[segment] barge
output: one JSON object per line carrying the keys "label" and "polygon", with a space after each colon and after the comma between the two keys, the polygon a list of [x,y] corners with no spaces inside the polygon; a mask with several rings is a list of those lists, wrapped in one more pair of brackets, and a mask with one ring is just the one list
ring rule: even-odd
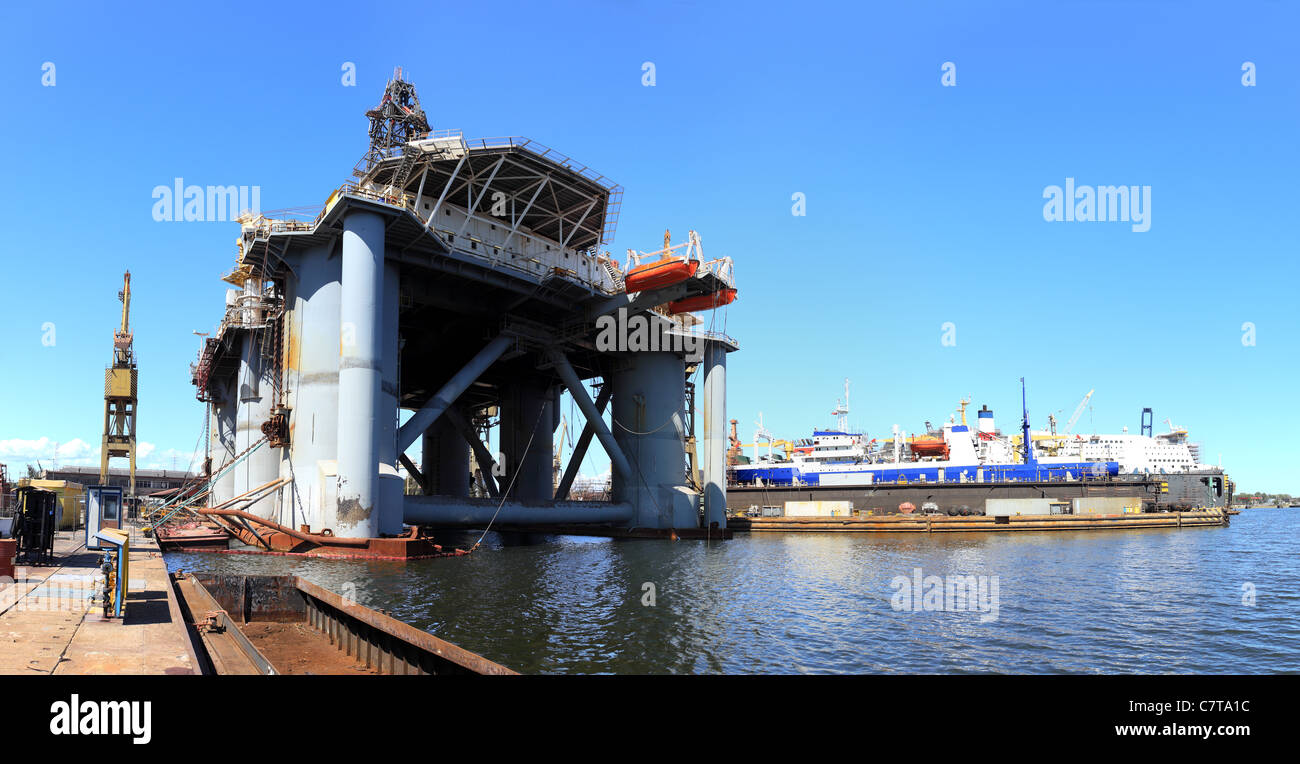
{"label": "barge", "polygon": [[1200,510],[1144,513],[1093,514],[950,516],[934,514],[920,514],[828,516],[762,517],[735,516],[728,519],[729,528],[739,532],[830,532],[899,533],[1062,531],[1165,528],[1219,527],[1229,525],[1228,511],[1220,506]]}
{"label": "barge", "polygon": [[266,675],[289,674],[507,675],[517,673],[485,658],[295,576],[196,575],[179,572],[172,576],[172,584],[205,673],[224,675]]}
{"label": "barge", "polygon": [[1232,484],[1220,475],[1172,474],[1168,475],[1126,475],[1068,480],[974,482],[896,482],[854,486],[814,485],[759,486],[732,484],[727,489],[728,510],[734,514],[761,514],[764,507],[781,507],[792,501],[848,501],[857,509],[879,515],[897,513],[900,506],[910,504],[917,508],[933,502],[943,514],[983,514],[987,500],[1004,498],[1013,499],[1046,498],[1061,500],[1104,498],[1129,498],[1140,503],[1145,511],[1184,511],[1205,506],[1225,507],[1231,496]]}

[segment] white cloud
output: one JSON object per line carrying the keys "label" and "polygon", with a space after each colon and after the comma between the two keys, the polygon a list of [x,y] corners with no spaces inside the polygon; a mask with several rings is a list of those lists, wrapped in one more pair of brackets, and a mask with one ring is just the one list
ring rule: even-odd
{"label": "white cloud", "polygon": [[48,467],[54,464],[83,466],[99,463],[99,447],[91,445],[80,439],[57,443],[46,436],[35,440],[21,439],[0,440],[0,461],[14,465],[30,464],[34,465],[38,462],[43,466]]}
{"label": "white cloud", "polygon": [[[46,436],[36,439],[17,439],[0,440],[0,463],[8,463],[11,476],[19,476],[26,465],[39,466],[46,468],[76,466],[100,466],[100,444],[92,445],[78,438],[65,442],[56,442]],[[191,467],[196,470],[201,468],[203,456],[202,448],[195,452],[175,449],[159,449],[155,443],[139,441],[137,445],[137,469],[150,469],[183,471]],[[114,468],[126,467],[125,460],[116,459],[110,464]]]}
{"label": "white cloud", "polygon": [[[172,471],[201,470],[204,451],[200,448],[193,452],[187,450],[169,449],[157,450],[154,444],[148,444],[141,442],[137,448],[137,466],[141,469],[151,469]],[[146,444],[150,450],[145,451]]]}
{"label": "white cloud", "polygon": [[79,438],[75,438],[71,441],[59,444],[57,448],[58,457],[60,462],[72,460],[93,458],[95,462],[99,460],[100,450],[99,446],[92,446]]}

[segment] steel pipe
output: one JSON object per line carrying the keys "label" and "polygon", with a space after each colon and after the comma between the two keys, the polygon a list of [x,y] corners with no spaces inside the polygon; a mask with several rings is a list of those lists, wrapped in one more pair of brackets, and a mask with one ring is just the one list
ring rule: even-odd
{"label": "steel pipe", "polygon": [[507,502],[499,506],[495,500],[457,500],[446,497],[409,495],[405,497],[404,519],[407,523],[452,526],[483,527],[489,523],[512,525],[541,525],[583,523],[614,524],[625,528],[635,514],[630,504],[611,504],[600,502],[551,502],[534,504],[519,502]]}
{"label": "steel pipe", "polygon": [[[594,427],[588,422],[585,426],[575,446],[555,494],[555,501],[563,501],[567,499],[573,482],[580,468],[586,452],[595,433]],[[605,384],[599,393],[595,402],[597,413],[603,415],[612,394],[612,385]]]}
{"label": "steel pipe", "polygon": [[403,452],[408,448],[448,409],[461,394],[499,358],[503,355],[513,342],[513,338],[506,335],[498,335],[481,350],[459,371],[413,416],[398,430],[398,451]]}
{"label": "steel pipe", "polygon": [[631,482],[633,478],[633,471],[626,457],[603,420],[602,412],[598,411],[572,367],[562,352],[552,348],[547,350],[547,354],[573,398],[586,418],[588,425],[594,428],[595,434],[611,459],[611,463],[622,479]]}

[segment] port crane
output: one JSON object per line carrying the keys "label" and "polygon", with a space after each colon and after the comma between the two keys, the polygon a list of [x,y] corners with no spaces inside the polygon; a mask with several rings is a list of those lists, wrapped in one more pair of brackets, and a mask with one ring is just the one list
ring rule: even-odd
{"label": "port crane", "polygon": [[553,450],[553,490],[558,488],[563,469],[562,458],[564,445],[568,444],[572,448],[572,443],[570,439],[569,424],[567,420],[567,415],[562,415],[560,429],[558,439]]}
{"label": "port crane", "polygon": [[1076,408],[1074,412],[1068,421],[1062,434],[1066,436],[1070,435],[1074,427],[1081,416],[1096,389],[1092,389],[1085,395]]}
{"label": "port crane", "polygon": [[134,499],[136,492],[136,416],[138,405],[138,374],[133,349],[133,335],[129,325],[131,298],[131,275],[128,269],[124,275],[124,285],[117,298],[123,303],[120,328],[114,331],[112,365],[106,370],[104,384],[105,408],[99,484],[107,485],[110,458],[127,458],[129,462],[129,478],[128,497]]}
{"label": "port crane", "polygon": [[[780,448],[783,452],[786,460],[790,459],[797,445],[790,441],[782,439],[771,440],[766,443],[769,447],[770,453],[773,448]],[[742,448],[753,448],[757,449],[762,444],[755,442],[753,443],[747,443],[737,444]]]}
{"label": "port crane", "polygon": [[766,440],[769,451],[769,460],[772,459],[775,441],[774,435],[763,426],[763,413],[759,412],[752,444],[755,449],[754,461],[758,462],[758,445],[760,440]]}
{"label": "port crane", "polygon": [[[1044,447],[1049,454],[1055,454],[1063,444],[1064,441],[1068,439],[1094,393],[1096,389],[1088,391],[1079,403],[1063,429],[1058,433],[1057,426],[1057,417],[1053,414],[1048,414],[1048,432],[1044,434],[1039,433],[1032,436],[1034,441],[1044,442]],[[1022,441],[1016,436],[1012,436],[1012,441],[1018,445]]]}

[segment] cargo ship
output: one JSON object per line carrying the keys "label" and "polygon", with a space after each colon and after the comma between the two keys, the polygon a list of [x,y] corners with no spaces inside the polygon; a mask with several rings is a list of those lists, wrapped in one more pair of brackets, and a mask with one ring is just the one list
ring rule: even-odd
{"label": "cargo ship", "polygon": [[[910,436],[895,425],[890,437],[880,440],[848,428],[848,380],[844,399],[831,413],[839,418],[838,428],[813,431],[812,438],[780,442],[760,425],[754,441],[755,458],[746,459],[733,427],[729,464],[728,508],[734,513],[757,515],[778,510],[788,502],[850,502],[855,510],[887,515],[919,509],[946,515],[984,515],[989,499],[1050,499],[1060,501],[1105,497],[1134,499],[1143,512],[1229,506],[1233,487],[1221,467],[1201,463],[1198,445],[1189,442],[1187,430],[1170,425],[1169,433],[1152,434],[1149,409],[1143,409],[1143,433],[1075,435],[1071,431],[1091,392],[1060,433],[1052,417],[1048,431],[1032,431],[1022,383],[1023,417],[1019,433],[1005,435],[998,428],[987,404],[977,412],[974,428],[965,419],[969,399],[961,400],[958,411],[939,429],[927,422],[925,434]],[[761,439],[767,441],[767,455],[758,453]]]}

